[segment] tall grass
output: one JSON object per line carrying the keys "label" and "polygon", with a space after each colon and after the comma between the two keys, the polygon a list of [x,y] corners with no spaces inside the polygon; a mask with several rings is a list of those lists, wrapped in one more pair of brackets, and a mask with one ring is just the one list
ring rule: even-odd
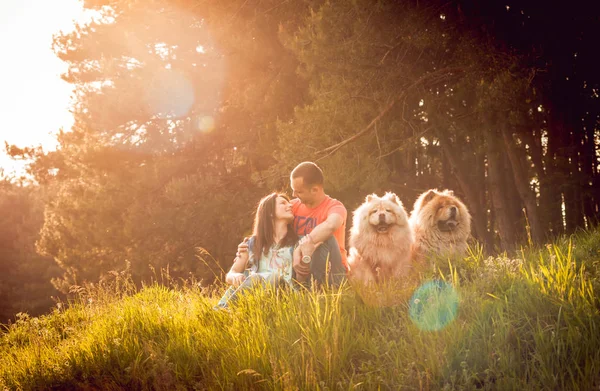
{"label": "tall grass", "polygon": [[600,321],[598,291],[600,251],[600,232],[582,232],[541,249],[524,248],[517,257],[485,257],[480,248],[473,248],[468,258],[431,260],[433,266],[421,273],[418,285],[444,280],[458,299],[456,316],[437,330],[425,328],[415,314],[435,314],[433,295],[420,304],[424,311],[414,311],[416,296],[402,296],[396,305],[383,307],[367,305],[349,286],[323,292],[307,290],[298,292],[257,289],[244,297],[229,311],[212,310],[221,291],[210,294],[194,283],[170,288],[156,284],[136,290],[124,276],[115,276],[114,282],[81,288],[77,300],[57,307],[51,314],[34,319],[21,314],[15,323],[7,327],[0,340],[0,389],[200,389],[232,390],[245,389],[291,390],[412,389],[427,390],[520,389],[543,390],[570,389],[591,390],[600,387]]}

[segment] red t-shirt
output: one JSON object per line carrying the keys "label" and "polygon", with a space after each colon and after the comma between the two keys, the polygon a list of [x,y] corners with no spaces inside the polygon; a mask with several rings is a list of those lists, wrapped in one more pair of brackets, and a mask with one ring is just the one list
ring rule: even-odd
{"label": "red t-shirt", "polygon": [[341,202],[328,196],[327,195],[323,202],[315,208],[310,208],[300,202],[297,198],[292,200],[292,211],[294,215],[294,229],[298,235],[307,235],[319,224],[325,221],[328,216],[335,213],[342,217],[343,223],[333,234],[338,242],[342,258],[343,265],[347,268],[347,256],[345,248],[346,221],[347,215],[346,209]]}

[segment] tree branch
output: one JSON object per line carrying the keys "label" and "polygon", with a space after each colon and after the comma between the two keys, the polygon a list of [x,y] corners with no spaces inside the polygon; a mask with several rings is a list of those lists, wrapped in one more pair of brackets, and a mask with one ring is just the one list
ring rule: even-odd
{"label": "tree branch", "polygon": [[465,69],[461,67],[451,67],[445,68],[439,70],[422,76],[406,88],[403,91],[399,96],[395,98],[362,130],[350,137],[338,143],[316,152],[319,154],[327,153],[328,154],[320,158],[321,159],[334,153],[342,147],[352,142],[368,132],[374,127],[376,123],[382,119],[395,105],[400,100],[410,91],[414,88],[420,85],[424,85],[431,80],[438,82],[445,78],[441,76],[446,76],[465,72]]}

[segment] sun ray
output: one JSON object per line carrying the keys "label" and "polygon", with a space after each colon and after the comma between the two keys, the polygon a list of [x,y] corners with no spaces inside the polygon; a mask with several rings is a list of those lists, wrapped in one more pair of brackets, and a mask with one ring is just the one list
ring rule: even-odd
{"label": "sun ray", "polygon": [[66,64],[56,57],[51,48],[53,36],[61,31],[68,32],[73,30],[76,22],[80,23],[89,19],[89,15],[84,12],[82,3],[77,0],[62,0],[58,2],[52,2],[36,0],[9,0],[0,2],[0,45],[5,53],[11,53],[8,59],[0,64],[0,115],[1,121],[0,127],[0,166],[7,173],[14,172],[20,175],[23,171],[24,163],[12,161],[4,152],[4,142],[22,147],[29,146],[40,146],[46,151],[55,149],[57,143],[54,135],[61,129],[70,130],[73,120],[69,108],[72,87],[59,77],[66,71]]}

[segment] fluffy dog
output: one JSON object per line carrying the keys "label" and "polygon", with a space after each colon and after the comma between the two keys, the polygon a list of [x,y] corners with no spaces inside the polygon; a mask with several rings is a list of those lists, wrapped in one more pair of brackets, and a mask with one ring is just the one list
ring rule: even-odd
{"label": "fluffy dog", "polygon": [[408,275],[410,268],[410,259],[413,236],[409,226],[407,214],[401,202],[394,193],[388,192],[382,198],[374,194],[367,196],[365,202],[354,211],[352,229],[351,227],[349,242],[351,246],[348,261],[350,269],[348,276],[351,282],[360,282],[366,285],[381,282],[386,279]]}
{"label": "fluffy dog", "polygon": [[415,260],[423,259],[424,255],[433,254],[446,256],[465,255],[468,246],[467,242],[471,231],[471,217],[467,208],[454,194],[451,190],[440,191],[433,189],[420,195],[416,201],[409,220],[415,239],[413,254]]}

